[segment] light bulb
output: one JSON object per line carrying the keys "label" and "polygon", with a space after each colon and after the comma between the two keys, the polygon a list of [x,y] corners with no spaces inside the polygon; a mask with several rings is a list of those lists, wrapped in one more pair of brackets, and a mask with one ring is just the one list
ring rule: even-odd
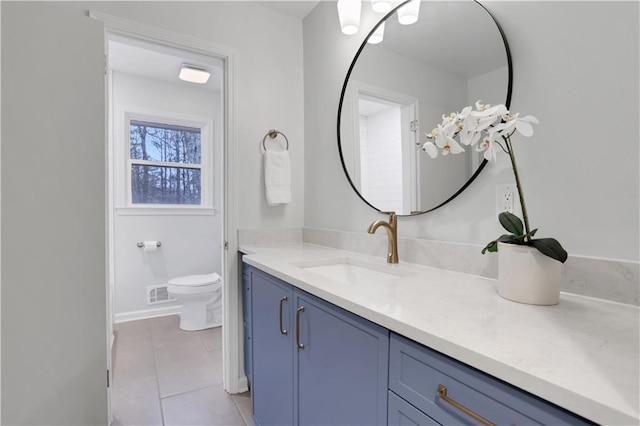
{"label": "light bulb", "polygon": [[356,34],[358,31],[360,20],[361,4],[360,0],[338,0],[337,3],[338,12],[341,29],[343,33],[349,35]]}
{"label": "light bulb", "polygon": [[420,4],[420,0],[413,0],[403,6],[397,11],[399,23],[403,25],[409,25],[417,22],[419,16]]}
{"label": "light bulb", "polygon": [[382,22],[375,31],[368,39],[367,42],[371,44],[377,44],[383,41],[384,33],[385,22]]}
{"label": "light bulb", "polygon": [[371,0],[372,8],[374,12],[381,13],[385,13],[389,11],[391,9],[392,5],[390,1],[384,0]]}

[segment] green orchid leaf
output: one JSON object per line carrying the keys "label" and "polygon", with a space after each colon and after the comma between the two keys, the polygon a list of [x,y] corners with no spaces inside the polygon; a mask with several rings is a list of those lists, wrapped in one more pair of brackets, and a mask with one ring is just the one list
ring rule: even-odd
{"label": "green orchid leaf", "polygon": [[504,228],[509,232],[517,236],[523,236],[523,223],[518,217],[513,214],[509,212],[503,212],[499,214],[499,221]]}
{"label": "green orchid leaf", "polygon": [[543,238],[541,239],[537,239],[531,240],[531,245],[541,252],[543,254],[556,260],[564,264],[568,257],[567,253],[556,239],[552,238]]}
{"label": "green orchid leaf", "polygon": [[482,249],[481,253],[484,254],[488,251],[491,252],[497,252],[497,240],[494,240],[489,243]]}
{"label": "green orchid leaf", "polygon": [[534,229],[527,234],[530,237],[532,237],[537,233],[538,229],[539,228],[536,228]]}
{"label": "green orchid leaf", "polygon": [[507,243],[520,244],[520,243],[514,235],[508,234],[504,234],[497,239],[492,241],[485,246],[481,252],[483,255],[487,252],[498,252],[498,242],[503,242]]}

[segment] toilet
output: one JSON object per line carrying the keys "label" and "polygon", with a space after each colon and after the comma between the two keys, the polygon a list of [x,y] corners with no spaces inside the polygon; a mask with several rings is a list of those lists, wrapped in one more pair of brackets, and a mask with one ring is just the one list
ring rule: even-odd
{"label": "toilet", "polygon": [[211,274],[193,275],[179,277],[169,280],[167,288],[170,297],[174,298],[182,304],[182,311],[180,315],[180,329],[188,331],[204,330],[205,329],[220,326],[222,321],[221,315],[222,303],[222,281],[220,276],[216,272]]}

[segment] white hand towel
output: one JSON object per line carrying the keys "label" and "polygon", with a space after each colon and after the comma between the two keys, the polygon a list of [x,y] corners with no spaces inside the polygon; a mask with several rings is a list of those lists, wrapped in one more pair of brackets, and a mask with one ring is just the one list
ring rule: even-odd
{"label": "white hand towel", "polygon": [[291,202],[290,171],[290,160],[288,150],[278,151],[273,151],[269,150],[264,153],[264,165],[266,194],[266,198],[268,206],[274,206],[280,204],[285,204]]}

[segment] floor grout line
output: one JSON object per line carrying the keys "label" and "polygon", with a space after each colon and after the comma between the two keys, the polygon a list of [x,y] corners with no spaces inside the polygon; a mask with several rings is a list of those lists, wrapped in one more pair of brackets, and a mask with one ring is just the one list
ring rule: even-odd
{"label": "floor grout line", "polygon": [[[249,425],[239,404],[251,399],[237,399],[225,391],[222,382],[199,387],[181,392],[174,395],[161,396],[160,387],[160,375],[158,365],[158,353],[160,348],[168,345],[156,346],[157,336],[158,332],[156,328],[155,339],[154,337],[154,326],[153,319],[150,320],[146,319],[144,325],[142,332],[149,335],[151,347],[154,375],[156,382],[157,402],[159,406],[160,413],[160,419],[163,426],[166,425],[165,412],[163,402],[165,400],[209,388],[217,388],[219,385],[227,395],[236,411],[243,426]],[[209,339],[213,338],[209,334],[200,331],[196,331],[203,350],[207,355],[211,365],[219,379],[222,379],[222,374],[217,365],[217,361],[210,357],[212,352],[222,350],[222,347],[215,347],[210,350],[205,339],[205,335]],[[114,343],[114,352],[117,352],[118,334],[122,335],[122,331],[116,332],[116,340]],[[165,322],[161,328],[169,328]],[[139,332],[136,328],[132,327],[135,334]],[[159,321],[155,323],[157,327],[162,322]],[[120,352],[119,356],[127,356]],[[213,343],[216,343],[214,337]],[[181,342],[175,342],[176,345]],[[114,386],[114,392],[116,391]]]}
{"label": "floor grout line", "polygon": [[160,396],[160,380],[158,372],[157,356],[155,343],[154,341],[153,332],[151,329],[151,323],[147,324],[149,334],[151,335],[151,340],[152,350],[154,362],[154,368],[156,380],[156,389],[158,397],[158,401],[160,412],[160,418],[163,426],[165,426],[165,419],[164,408],[162,403],[162,399]]}

